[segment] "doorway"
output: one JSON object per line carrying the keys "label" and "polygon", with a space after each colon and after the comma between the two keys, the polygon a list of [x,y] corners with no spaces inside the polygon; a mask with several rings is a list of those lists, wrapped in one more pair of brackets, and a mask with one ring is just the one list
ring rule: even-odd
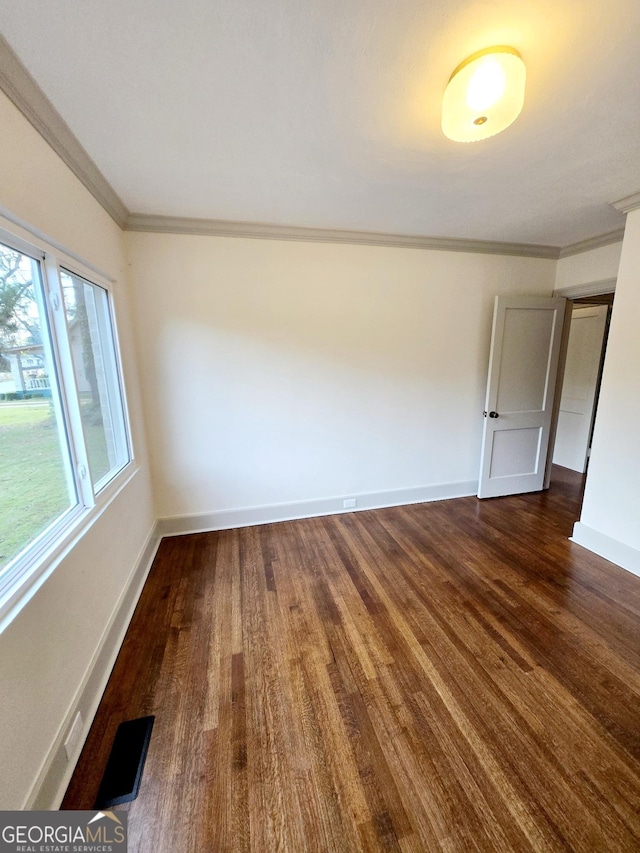
{"label": "doorway", "polygon": [[[478,495],[481,499],[548,489],[556,467],[556,481],[560,467],[581,481],[586,473],[615,285],[615,280],[570,288],[571,293],[556,292],[551,298],[496,296],[495,301],[483,430]],[[554,460],[556,430],[562,402],[562,423],[557,455]],[[607,286],[605,292],[593,293],[594,284]],[[572,448],[575,452],[572,460],[567,454]],[[579,432],[581,447],[575,447]]]}
{"label": "doorway", "polygon": [[590,456],[592,440],[614,296],[614,292],[570,299],[567,314],[570,323],[568,332],[556,432],[552,458],[551,482],[555,484],[571,482],[575,484],[580,482],[583,490]]}

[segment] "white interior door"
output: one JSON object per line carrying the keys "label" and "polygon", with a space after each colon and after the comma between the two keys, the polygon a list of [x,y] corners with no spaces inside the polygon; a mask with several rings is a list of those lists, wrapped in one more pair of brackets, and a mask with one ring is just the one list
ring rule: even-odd
{"label": "white interior door", "polygon": [[572,314],[553,458],[553,463],[584,473],[586,467],[601,356],[608,309],[606,305],[574,307]]}
{"label": "white interior door", "polygon": [[478,497],[483,498],[537,491],[543,488],[565,307],[565,298],[526,298],[496,297],[495,304],[480,469]]}

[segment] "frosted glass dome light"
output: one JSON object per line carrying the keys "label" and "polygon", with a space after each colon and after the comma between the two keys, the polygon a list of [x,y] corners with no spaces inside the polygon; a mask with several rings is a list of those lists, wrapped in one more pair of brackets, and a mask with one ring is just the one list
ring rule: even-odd
{"label": "frosted glass dome light", "polygon": [[526,73],[524,63],[519,53],[511,47],[499,46],[480,51],[469,57],[456,68],[451,76],[444,94],[442,113],[442,129],[445,135],[454,141],[467,142],[479,141],[494,135],[507,128],[517,117],[523,108]]}

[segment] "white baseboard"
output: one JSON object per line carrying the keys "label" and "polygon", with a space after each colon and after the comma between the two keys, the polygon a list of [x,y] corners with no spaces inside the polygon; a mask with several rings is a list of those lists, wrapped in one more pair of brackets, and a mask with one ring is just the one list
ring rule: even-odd
{"label": "white baseboard", "polygon": [[[455,498],[477,494],[477,481],[460,482],[328,498],[217,511],[198,514],[158,518],[157,529],[161,537],[228,529],[313,517]],[[356,507],[344,509],[344,499],[355,499]]]}
{"label": "white baseboard", "polygon": [[[59,808],[85,741],[148,574],[161,539],[155,523],[137,559],[128,581],[120,596],[95,652],[52,746],[42,765],[40,772],[23,807],[26,810],[54,810]],[[64,743],[78,711],[82,716],[84,723],[82,731],[71,760],[67,759]]]}
{"label": "white baseboard", "polygon": [[640,576],[640,551],[630,546],[580,522],[576,522],[573,531],[573,536],[569,538],[574,542],[601,556],[634,574]]}

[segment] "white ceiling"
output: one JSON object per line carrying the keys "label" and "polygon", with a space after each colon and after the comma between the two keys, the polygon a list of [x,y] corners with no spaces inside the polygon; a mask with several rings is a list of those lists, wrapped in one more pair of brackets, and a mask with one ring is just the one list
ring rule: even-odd
{"label": "white ceiling", "polygon": [[[640,190],[640,0],[271,0],[55,0],[0,0],[2,33],[127,206],[133,212],[305,226],[566,245],[621,227],[625,219],[609,203]],[[508,44],[520,50],[528,69],[525,109],[511,129],[484,142],[465,145],[446,140],[440,130],[440,98],[452,69],[468,54],[492,44]]]}

